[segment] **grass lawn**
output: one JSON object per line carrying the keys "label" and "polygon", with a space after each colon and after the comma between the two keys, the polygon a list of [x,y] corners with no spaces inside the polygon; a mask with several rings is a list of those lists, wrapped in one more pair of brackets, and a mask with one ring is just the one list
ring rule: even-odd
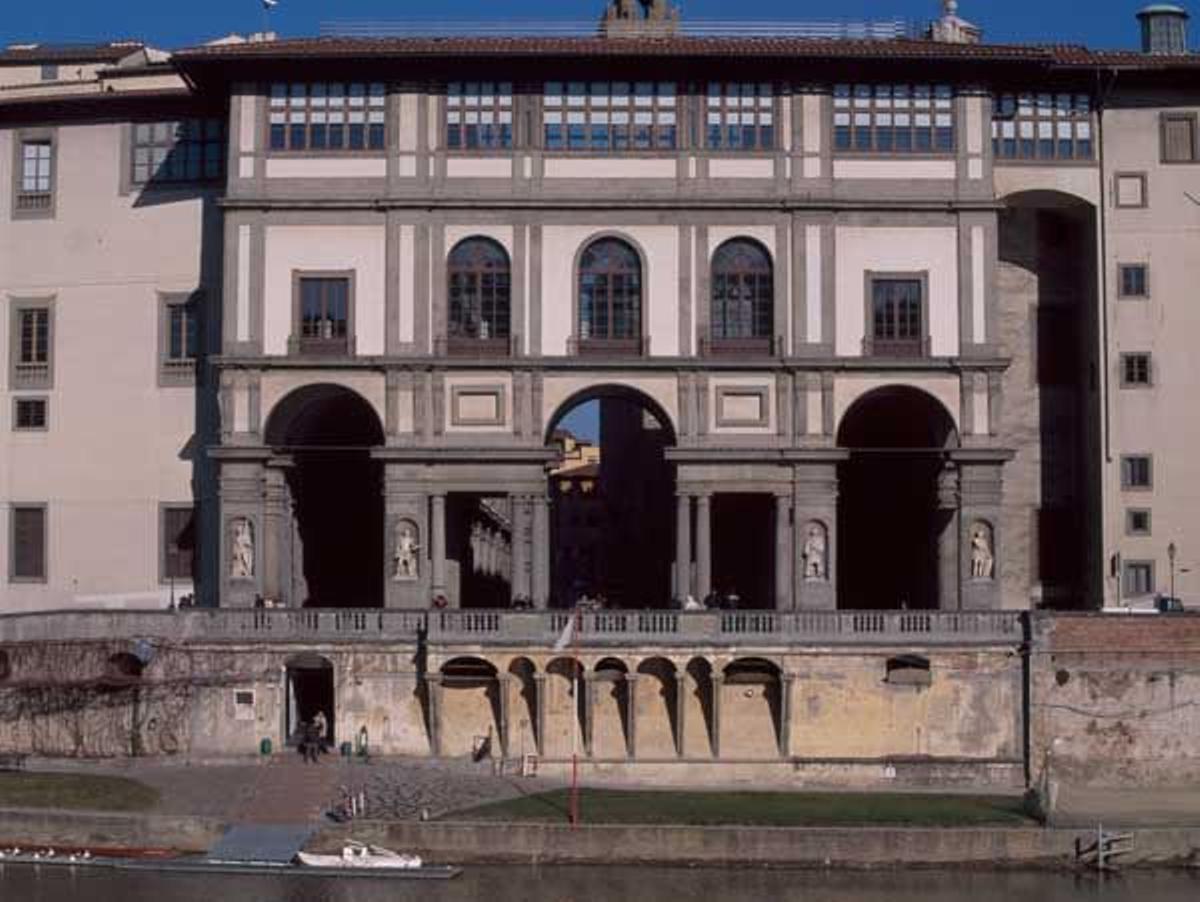
{"label": "grass lawn", "polygon": [[[1036,823],[1023,812],[1020,797],[884,793],[838,793],[636,791],[585,789],[580,794],[581,821],[594,824],[725,825],[787,827],[810,826],[1022,826]],[[569,790],[557,790],[453,813],[444,820],[491,820],[515,822],[567,822]]]}
{"label": "grass lawn", "polygon": [[0,772],[0,807],[83,809],[115,812],[144,811],[150,809],[158,802],[159,792],[137,781],[121,777],[66,773],[40,773]]}

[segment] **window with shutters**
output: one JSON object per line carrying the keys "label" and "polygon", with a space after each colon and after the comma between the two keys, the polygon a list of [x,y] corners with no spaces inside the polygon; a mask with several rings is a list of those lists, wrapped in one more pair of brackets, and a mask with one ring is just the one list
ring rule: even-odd
{"label": "window with shutters", "polygon": [[1197,115],[1189,113],[1167,113],[1162,116],[1161,125],[1162,163],[1191,163],[1197,161]]}
{"label": "window with shutters", "polygon": [[160,562],[161,582],[192,581],[194,571],[195,531],[195,517],[194,508],[190,505],[164,505],[161,509],[161,539],[162,545]]}
{"label": "window with shutters", "polygon": [[45,582],[47,578],[46,533],[46,505],[12,505],[10,527],[11,545],[9,573],[11,582]]}
{"label": "window with shutters", "polygon": [[13,299],[10,333],[10,386],[17,389],[43,389],[53,387],[54,351],[54,299]]}

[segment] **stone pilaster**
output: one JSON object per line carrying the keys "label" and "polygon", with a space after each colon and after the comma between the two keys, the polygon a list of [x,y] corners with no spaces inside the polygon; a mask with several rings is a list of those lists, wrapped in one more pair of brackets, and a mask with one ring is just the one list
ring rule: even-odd
{"label": "stone pilaster", "polygon": [[957,610],[961,608],[960,590],[961,586],[959,469],[953,462],[947,462],[938,477],[937,496],[937,511],[938,603],[939,610]]}
{"label": "stone pilaster", "polygon": [[428,724],[430,753],[432,757],[441,757],[441,737],[442,677],[440,673],[426,674],[425,680],[427,689],[428,709]]}
{"label": "stone pilaster", "polygon": [[836,597],[838,464],[834,460],[797,463],[794,478],[794,515],[792,573],[796,608],[804,610],[834,610],[838,606]]}
{"label": "stone pilaster", "polygon": [[780,757],[785,759],[791,756],[792,706],[792,692],[795,675],[788,673],[783,673],[780,678],[779,723],[779,751]]}
{"label": "stone pilaster", "polygon": [[511,674],[503,673],[497,676],[497,687],[499,707],[498,718],[499,745],[502,759],[509,757],[511,695],[514,684],[520,686]]}
{"label": "stone pilaster", "polygon": [[639,680],[637,674],[627,673],[625,677],[626,709],[626,752],[629,759],[636,759],[637,755],[637,693]]}
{"label": "stone pilaster", "polygon": [[712,496],[708,494],[696,495],[696,596],[701,602],[712,592],[711,524],[712,520]]}
{"label": "stone pilaster", "polygon": [[512,548],[512,598],[530,599],[532,595],[530,548],[530,507],[528,497],[523,495],[511,496]]}
{"label": "stone pilaster", "polygon": [[536,745],[539,756],[544,756],[545,750],[546,698],[546,673],[534,673],[535,705],[535,721],[534,728]]}
{"label": "stone pilaster", "polygon": [[691,556],[691,496],[682,493],[677,495],[676,526],[675,583],[675,597],[682,601],[691,591],[691,575],[692,571]]}
{"label": "stone pilaster", "polygon": [[711,678],[712,696],[712,732],[711,736],[712,756],[715,760],[721,758],[721,742],[722,698],[724,682],[724,675],[714,671]]}
{"label": "stone pilaster", "polygon": [[532,600],[535,607],[543,610],[548,606],[550,593],[551,548],[550,533],[550,501],[544,494],[532,497],[533,514],[531,554],[532,558]]}
{"label": "stone pilaster", "polygon": [[270,462],[264,469],[263,494],[263,596],[288,607],[297,606],[305,600],[291,597],[293,565],[292,556],[292,511],[291,496],[287,482],[287,472],[290,462]]}
{"label": "stone pilaster", "polygon": [[689,678],[685,671],[677,671],[675,675],[676,684],[675,705],[675,722],[676,732],[675,737],[676,755],[681,758],[685,757],[685,748],[687,696],[689,685]]}
{"label": "stone pilaster", "polygon": [[784,495],[776,495],[775,500],[775,610],[789,610],[793,608],[791,565],[792,551],[791,498]]}
{"label": "stone pilaster", "polygon": [[431,510],[430,544],[431,572],[431,594],[435,597],[446,594],[447,585],[446,578],[446,495],[436,494],[430,497]]}

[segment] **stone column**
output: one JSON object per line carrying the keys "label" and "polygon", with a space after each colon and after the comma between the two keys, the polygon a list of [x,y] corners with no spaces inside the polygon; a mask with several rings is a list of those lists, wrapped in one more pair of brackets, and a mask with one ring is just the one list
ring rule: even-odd
{"label": "stone column", "polygon": [[713,759],[720,759],[721,733],[721,699],[724,682],[724,675],[714,671],[711,678],[712,691],[713,695],[712,702],[712,734],[711,739],[712,753]]}
{"label": "stone column", "polygon": [[793,674],[783,672],[780,679],[780,713],[779,736],[779,752],[781,758],[788,758],[791,754],[792,707],[792,689],[795,678]]}
{"label": "stone column", "polygon": [[691,497],[682,493],[677,495],[675,578],[675,596],[682,601],[691,591]]}
{"label": "stone column", "polygon": [[[833,610],[837,608],[836,585],[837,563],[837,520],[838,464],[835,459],[804,460],[796,465],[794,477],[794,516],[792,566],[792,580],[796,608],[803,610]],[[824,554],[813,556],[812,552],[819,551],[820,543],[824,544]],[[810,566],[814,559],[820,562],[818,567]],[[811,535],[815,529],[818,535],[815,541]]]}
{"label": "stone column", "polygon": [[533,497],[533,535],[531,552],[533,565],[532,596],[534,607],[541,609],[548,607],[550,591],[551,547],[549,517],[549,498],[543,494]]}
{"label": "stone column", "polygon": [[1002,603],[1001,580],[1002,543],[1003,465],[1001,461],[991,460],[983,462],[961,463],[960,490],[961,608],[971,610],[1000,610]]}
{"label": "stone column", "polygon": [[513,598],[531,599],[532,589],[530,577],[530,550],[528,538],[529,531],[528,524],[529,506],[527,496],[512,496],[512,574],[511,589]]}
{"label": "stone column", "polygon": [[791,565],[792,551],[791,498],[778,494],[775,499],[775,610],[792,610],[792,586]]}
{"label": "stone column", "polygon": [[444,494],[436,494],[431,497],[430,555],[431,559],[431,593],[434,597],[446,594],[446,498]]}
{"label": "stone column", "polygon": [[637,698],[638,674],[627,673],[624,679],[627,705],[626,716],[626,733],[627,737],[626,752],[628,759],[635,759],[637,755]]}
{"label": "stone column", "polygon": [[937,540],[938,574],[938,609],[946,611],[957,610],[961,607],[960,591],[961,580],[959,508],[960,502],[958,467],[952,462],[947,462],[938,477],[937,500],[938,533]]}
{"label": "stone column", "polygon": [[711,508],[712,496],[708,494],[701,494],[696,497],[696,596],[701,602],[712,592],[711,541]]}
{"label": "stone column", "polygon": [[685,719],[687,695],[689,679],[685,671],[677,671],[675,675],[676,685],[675,707],[676,725],[676,755],[681,758],[685,757],[686,717]]}
{"label": "stone column", "polygon": [[539,756],[544,756],[545,750],[546,700],[545,688],[547,676],[543,673],[534,673],[535,706],[535,722],[534,727],[536,748]]}

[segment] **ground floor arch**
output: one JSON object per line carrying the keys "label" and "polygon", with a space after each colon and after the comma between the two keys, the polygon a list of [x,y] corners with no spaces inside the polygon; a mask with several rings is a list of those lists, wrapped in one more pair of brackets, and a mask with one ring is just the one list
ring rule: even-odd
{"label": "ground floor arch", "polygon": [[324,720],[325,726],[322,741],[332,746],[336,735],[335,684],[333,663],[327,658],[317,653],[305,652],[288,659],[285,664],[284,681],[285,694],[284,717],[284,742],[289,745],[299,745],[303,738],[305,726]]}

